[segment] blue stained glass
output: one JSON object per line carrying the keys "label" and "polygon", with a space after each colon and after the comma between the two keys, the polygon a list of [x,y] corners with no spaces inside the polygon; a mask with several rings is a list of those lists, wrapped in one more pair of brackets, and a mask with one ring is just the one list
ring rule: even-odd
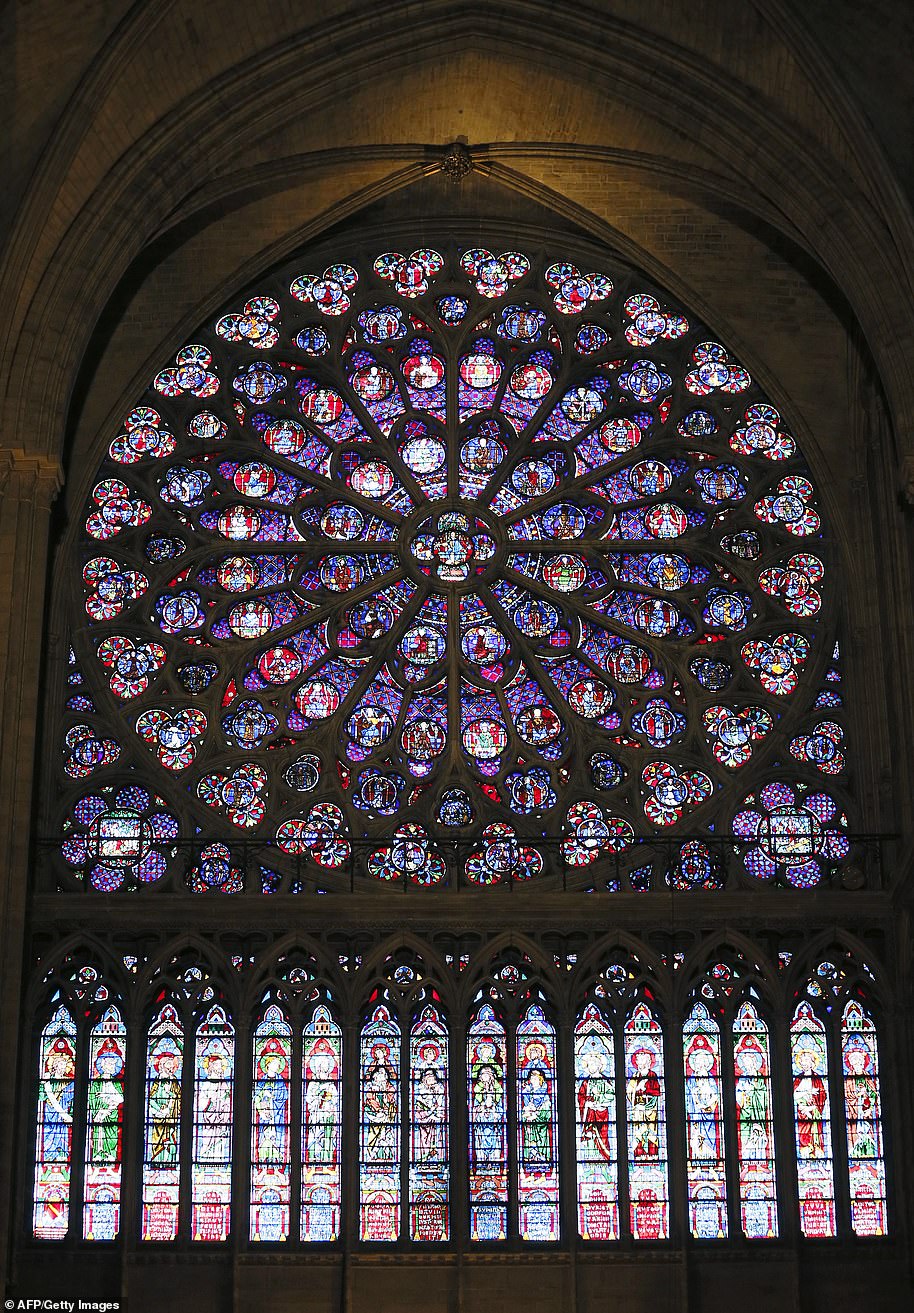
{"label": "blue stained glass", "polygon": [[62,1006],[57,1008],[42,1031],[39,1049],[38,1096],[36,1127],[35,1169],[32,1214],[32,1233],[36,1238],[58,1240],[66,1238],[69,1227],[70,1192],[72,1161],[72,1130],[76,1067],[76,1026],[68,1010]]}

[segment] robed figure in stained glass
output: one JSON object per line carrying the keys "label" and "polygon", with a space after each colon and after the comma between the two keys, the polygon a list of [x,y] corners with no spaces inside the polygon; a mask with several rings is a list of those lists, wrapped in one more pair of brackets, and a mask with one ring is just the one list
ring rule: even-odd
{"label": "robed figure in stained glass", "polygon": [[553,1157],[552,1148],[552,1101],[549,1083],[551,1074],[548,1067],[547,1051],[545,1045],[537,1041],[531,1041],[526,1046],[523,1081],[520,1093],[521,1145],[521,1156],[526,1166],[551,1163]]}
{"label": "robed figure in stained glass", "polygon": [[484,1163],[501,1164],[504,1156],[503,1144],[505,1117],[504,1085],[499,1071],[494,1062],[497,1056],[496,1045],[485,1039],[477,1045],[472,1071],[472,1120],[474,1159],[477,1169]]}
{"label": "robed figure in stained glass", "polygon": [[606,1073],[607,1056],[603,1048],[595,1046],[584,1049],[579,1058],[580,1078],[577,1094],[582,1143],[590,1141],[602,1159],[609,1162],[614,1160],[613,1138],[610,1119],[614,1104],[613,1078]]}
{"label": "robed figure in stained glass", "polygon": [[366,1152],[368,1157],[377,1161],[386,1162],[393,1160],[396,1155],[395,1130],[398,1114],[395,1076],[390,1061],[389,1047],[385,1044],[375,1044],[372,1049],[372,1062],[367,1072],[364,1099],[364,1111],[367,1124]]}
{"label": "robed figure in stained glass", "polygon": [[650,1049],[644,1047],[634,1050],[630,1055],[630,1061],[634,1071],[627,1080],[627,1095],[633,1143],[632,1154],[635,1159],[659,1157],[659,1110],[661,1095],[660,1081],[654,1067],[656,1054]]}
{"label": "robed figure in stained glass", "polygon": [[180,1075],[182,1056],[173,1040],[166,1038],[159,1043],[150,1055],[149,1063],[152,1076],[148,1096],[149,1139],[148,1160],[151,1166],[175,1165],[178,1160],[178,1134],[181,1100],[181,1088]]}
{"label": "robed figure in stained glass", "polygon": [[331,1164],[335,1159],[334,1149],[339,1110],[337,1058],[333,1046],[327,1038],[322,1037],[315,1040],[309,1053],[304,1096],[307,1127],[306,1160],[310,1165]]}
{"label": "robed figure in stained glass", "polygon": [[740,1159],[744,1161],[766,1161],[770,1156],[768,1124],[770,1120],[769,1096],[765,1054],[754,1036],[750,1034],[740,1037],[734,1054]]}
{"label": "robed figure in stained glass", "polygon": [[824,1110],[827,1102],[827,1092],[824,1080],[817,1071],[821,1056],[809,1037],[801,1034],[798,1039],[794,1052],[794,1060],[796,1071],[793,1082],[797,1129],[797,1149],[800,1157],[811,1159],[825,1158]]}
{"label": "robed figure in stained glass", "polygon": [[720,1092],[719,1083],[715,1073],[716,1056],[707,1036],[699,1031],[692,1039],[686,1053],[686,1104],[688,1119],[689,1155],[692,1160],[710,1159],[717,1160],[721,1157],[720,1131],[721,1123]]}
{"label": "robed figure in stained glass", "polygon": [[75,1068],[75,1054],[69,1038],[59,1034],[53,1041],[46,1059],[40,1097],[43,1104],[41,1131],[40,1161],[45,1163],[58,1162],[69,1162],[72,1132]]}
{"label": "robed figure in stained glass", "polygon": [[418,1135],[418,1156],[420,1161],[436,1162],[440,1159],[442,1131],[447,1119],[446,1098],[446,1089],[434,1064],[440,1059],[440,1051],[437,1045],[425,1045],[420,1053],[421,1061],[428,1064],[422,1072],[414,1094],[414,1113]]}
{"label": "robed figure in stained glass", "polygon": [[878,1145],[879,1091],[873,1071],[872,1054],[867,1040],[861,1035],[851,1035],[844,1040],[844,1082],[849,1148],[855,1158],[874,1159],[880,1156]]}
{"label": "robed figure in stained glass", "polygon": [[221,1162],[225,1159],[227,1130],[232,1121],[232,1095],[230,1079],[229,1055],[223,1042],[216,1038],[208,1041],[201,1060],[202,1077],[198,1098],[198,1128],[197,1157],[199,1161]]}
{"label": "robed figure in stained glass", "polygon": [[124,1066],[123,1053],[116,1039],[110,1036],[103,1041],[95,1058],[89,1084],[88,1101],[91,1131],[89,1158],[93,1163],[114,1164],[120,1161],[121,1116],[124,1098],[122,1077]]}
{"label": "robed figure in stained glass", "polygon": [[264,1045],[257,1064],[253,1101],[255,1128],[256,1162],[262,1166],[268,1164],[285,1164],[287,1156],[286,1143],[289,1092],[288,1083],[288,1066],[283,1044],[279,1038],[271,1037]]}

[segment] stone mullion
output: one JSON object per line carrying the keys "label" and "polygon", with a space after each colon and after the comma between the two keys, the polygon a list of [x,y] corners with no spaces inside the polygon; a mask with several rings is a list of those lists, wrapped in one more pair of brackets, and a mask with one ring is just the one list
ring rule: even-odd
{"label": "stone mullion", "polygon": [[775,1137],[776,1175],[779,1222],[779,1237],[797,1249],[801,1241],[798,1175],[796,1157],[796,1132],[793,1093],[792,1055],[790,1040],[790,1008],[785,1015],[774,1015],[769,1018],[770,1030],[769,1038],[772,1091],[772,1107]]}
{"label": "stone mullion", "polygon": [[629,1118],[625,1047],[625,1010],[618,1003],[613,1009],[601,1008],[603,1019],[612,1031],[614,1063],[613,1076],[615,1091],[615,1131],[616,1141],[618,1230],[619,1240],[629,1245],[633,1241],[631,1194],[629,1180]]}
{"label": "stone mullion", "polygon": [[671,1242],[685,1252],[692,1242],[690,1220],[690,1195],[688,1183],[688,1146],[684,1081],[683,1034],[684,1008],[670,1007],[662,1018],[663,1031],[669,1206],[669,1234]]}
{"label": "stone mullion", "polygon": [[721,1079],[722,1083],[721,1104],[723,1123],[725,1173],[727,1197],[728,1239],[732,1242],[743,1239],[740,1160],[739,1156],[740,1146],[738,1112],[736,1099],[733,1024],[735,1007],[739,1003],[738,998],[736,1004],[723,1009],[723,1020],[720,1009],[715,1009],[716,1018],[720,1025]]}
{"label": "stone mullion", "polygon": [[248,1247],[250,1203],[253,1071],[252,1054],[253,1028],[249,1014],[238,1009],[234,1018],[235,1030],[235,1058],[232,1094],[233,1106],[233,1123],[230,1220],[229,1241],[234,1254]]}
{"label": "stone mullion", "polygon": [[125,1286],[127,1265],[140,1246],[142,1226],[142,1197],[145,1132],[145,1087],[147,1032],[149,1019],[135,991],[125,991],[122,1012],[127,1029],[127,1039],[123,1106],[120,1238]]}
{"label": "stone mullion", "polygon": [[508,1165],[508,1191],[506,1225],[506,1234],[509,1245],[517,1246],[519,1234],[519,1164],[518,1141],[519,1137],[517,1075],[517,1028],[522,1015],[512,1007],[504,1022],[506,1041],[506,1082],[505,1095],[506,1117],[506,1141]]}
{"label": "stone mullion", "polygon": [[92,1027],[101,1017],[101,1011],[92,1010],[87,1017],[74,999],[70,1007],[77,1025],[77,1037],[76,1048],[77,1060],[71,1130],[71,1160],[69,1236],[71,1243],[79,1244],[83,1238],[85,1206],[86,1146],[91,1133],[88,1123],[88,1090],[90,1075],[89,1055]]}
{"label": "stone mullion", "polygon": [[449,1136],[448,1150],[449,1172],[449,1211],[451,1240],[462,1257],[469,1244],[469,1154],[469,1118],[467,1070],[467,1027],[465,1014],[453,1009],[448,1024],[449,1045],[448,1050],[448,1114]]}
{"label": "stone mullion", "polygon": [[829,1041],[827,1082],[830,1096],[833,1183],[835,1200],[835,1218],[836,1234],[839,1239],[845,1240],[852,1235],[847,1126],[843,1071],[842,1012],[848,999],[844,995],[834,1006],[831,1014],[826,1020],[826,1029]]}
{"label": "stone mullion", "polygon": [[360,1197],[359,1148],[361,1140],[361,1027],[358,1023],[348,1022],[342,1024],[342,1053],[343,1057],[341,1151],[341,1205],[340,1236],[343,1252],[343,1282],[348,1281],[348,1255],[358,1242],[360,1234]]}
{"label": "stone mullion", "polygon": [[198,1028],[205,1016],[205,1011],[186,1004],[179,1008],[184,1037],[184,1047],[181,1071],[181,1099],[179,1153],[179,1197],[177,1239],[182,1246],[186,1246],[193,1234],[193,1167],[196,1145],[196,1097]]}
{"label": "stone mullion", "polygon": [[0,960],[0,989],[4,1003],[0,1025],[0,1067],[6,1074],[0,1086],[0,1246],[0,1271],[8,1269],[9,1201],[14,1198],[12,1178],[18,1137],[15,1102],[17,1058],[20,1046],[20,994],[29,864],[29,824],[33,799],[33,781],[50,506],[62,482],[58,463],[43,456],[7,449],[0,453],[0,667],[4,671],[1,716],[3,750],[0,754],[0,924],[4,926],[4,951]]}
{"label": "stone mullion", "polygon": [[575,1281],[578,1245],[576,1137],[575,1097],[576,1093],[574,1041],[575,1018],[573,1009],[569,1007],[562,1010],[561,1019],[556,1028],[556,1057],[555,1074],[557,1090],[556,1111],[557,1116],[556,1147],[558,1158],[560,1214],[560,1242],[570,1249],[572,1282]]}
{"label": "stone mullion", "polygon": [[909,1229],[912,1213],[910,1191],[906,1174],[901,1168],[901,1163],[910,1162],[912,1131],[910,1117],[907,1113],[911,1097],[902,1073],[913,1070],[911,1060],[914,1055],[914,1018],[910,1004],[906,1000],[898,1006],[880,1010],[876,1015],[879,1069],[880,1110],[882,1118],[882,1143],[886,1175],[886,1211],[887,1233],[890,1237]]}
{"label": "stone mullion", "polygon": [[[283,1014],[292,1026],[289,1104],[288,1102],[290,1171],[288,1244],[295,1246],[301,1243],[303,1211],[302,1195],[304,1150],[306,1145],[304,1118],[304,1017],[301,1009],[283,1008]],[[250,1215],[254,1166],[252,1150],[250,1173],[248,1179],[248,1209]],[[341,1118],[344,1104],[342,1095],[343,1069],[339,1073],[339,1100],[337,1116]],[[252,1092],[255,1075],[252,1053]],[[247,1240],[250,1245],[250,1218],[249,1214]],[[260,1009],[265,1012],[267,1003]]]}

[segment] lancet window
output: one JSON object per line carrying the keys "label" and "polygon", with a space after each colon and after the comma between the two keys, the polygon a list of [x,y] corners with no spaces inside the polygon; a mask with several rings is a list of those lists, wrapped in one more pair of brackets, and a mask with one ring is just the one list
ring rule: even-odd
{"label": "lancet window", "polygon": [[[184,952],[138,982],[128,974],[114,987],[101,969],[70,957],[49,975],[35,1043],[36,1076],[29,1169],[34,1188],[28,1230],[40,1242],[175,1244],[334,1245],[347,1238],[370,1246],[559,1243],[573,1226],[583,1243],[765,1241],[797,1231],[813,1240],[888,1234],[889,1204],[875,980],[852,953],[837,948],[799,978],[782,1019],[783,1051],[776,1044],[772,996],[781,987],[759,956],[724,946],[686,979],[676,955],[660,960],[614,948],[582,995],[574,985],[570,1026],[558,1022],[555,998],[561,983],[522,951],[505,952],[477,970],[470,955],[456,966],[464,999],[412,949],[393,952],[366,969],[348,955],[342,972],[296,950],[261,969],[254,1003],[244,1006],[210,967]],[[354,1006],[360,1017],[352,1044],[345,1041],[344,1011]],[[255,971],[254,959],[236,958],[225,971]],[[790,973],[788,952],[777,972]]]}

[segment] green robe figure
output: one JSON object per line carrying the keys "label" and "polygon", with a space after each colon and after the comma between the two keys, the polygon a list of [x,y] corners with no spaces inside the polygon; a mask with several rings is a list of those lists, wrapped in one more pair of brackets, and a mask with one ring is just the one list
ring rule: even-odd
{"label": "green robe figure", "polygon": [[844,1044],[844,1080],[849,1149],[854,1159],[875,1159],[879,1157],[878,1148],[879,1092],[873,1073],[872,1054],[865,1038],[861,1036],[851,1036]]}
{"label": "green robe figure", "polygon": [[767,1080],[765,1074],[765,1056],[755,1037],[747,1036],[738,1047],[735,1057],[736,1075],[736,1096],[739,1132],[740,1156],[744,1162],[765,1161],[769,1158],[768,1143],[770,1112]]}
{"label": "green robe figure", "polygon": [[115,1040],[109,1036],[102,1044],[96,1056],[88,1093],[89,1110],[91,1129],[91,1162],[113,1165],[120,1162],[121,1114],[124,1100],[123,1087],[121,1078],[124,1066],[123,1054]]}
{"label": "green robe figure", "polygon": [[178,1161],[178,1129],[180,1117],[181,1086],[178,1076],[181,1063],[181,1053],[167,1041],[153,1055],[151,1063],[155,1075],[150,1084],[148,1100],[149,1142],[149,1161],[152,1166],[176,1165]]}
{"label": "green robe figure", "polygon": [[521,1094],[521,1160],[526,1167],[547,1165],[552,1162],[552,1102],[546,1077],[540,1066],[530,1066],[527,1071]]}

